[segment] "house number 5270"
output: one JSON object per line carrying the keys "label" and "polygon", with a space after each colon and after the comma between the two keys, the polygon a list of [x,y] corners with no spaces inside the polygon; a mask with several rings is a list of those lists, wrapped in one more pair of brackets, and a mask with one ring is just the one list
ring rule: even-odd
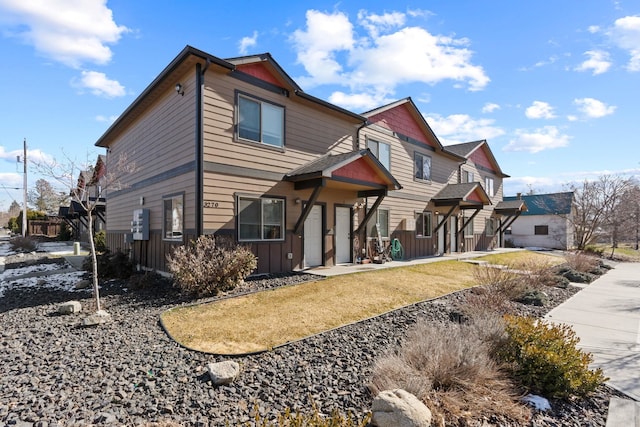
{"label": "house number 5270", "polygon": [[210,201],[204,201],[204,205],[202,205],[206,208],[217,208],[218,206],[218,202]]}

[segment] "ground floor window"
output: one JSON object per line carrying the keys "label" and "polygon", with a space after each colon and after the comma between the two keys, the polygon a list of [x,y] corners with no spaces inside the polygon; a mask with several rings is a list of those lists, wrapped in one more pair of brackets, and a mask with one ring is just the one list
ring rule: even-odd
{"label": "ground floor window", "polygon": [[375,214],[368,224],[369,234],[368,232],[369,237],[377,238],[379,233],[381,238],[385,239],[389,239],[389,210],[382,208],[378,208]]}
{"label": "ground floor window", "polygon": [[164,240],[182,240],[183,236],[183,213],[184,195],[182,194],[177,195],[167,196],[163,198],[163,203],[164,207],[163,214],[163,236]]}
{"label": "ground floor window", "polygon": [[423,212],[418,212],[416,219],[416,237],[432,237],[432,213],[427,211]]}
{"label": "ground floor window", "polygon": [[496,220],[493,218],[488,218],[486,221],[486,235],[489,236],[494,236],[496,231]]}
{"label": "ground floor window", "polygon": [[548,225],[535,225],[534,228],[534,234],[537,235],[547,235],[549,234]]}
{"label": "ground floor window", "polygon": [[[465,237],[473,237],[474,233],[473,219],[469,221],[469,222],[464,229],[464,233]],[[469,218],[464,216],[462,217],[463,224],[466,223]]]}
{"label": "ground floor window", "polygon": [[284,240],[285,221],[284,214],[284,199],[280,198],[252,197],[246,196],[238,196],[237,200],[238,214],[238,241],[254,241],[258,240],[269,241],[279,241]]}

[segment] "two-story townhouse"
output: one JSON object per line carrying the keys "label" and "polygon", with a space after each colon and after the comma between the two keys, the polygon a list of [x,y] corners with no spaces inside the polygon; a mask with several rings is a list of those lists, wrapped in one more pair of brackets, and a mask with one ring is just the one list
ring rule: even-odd
{"label": "two-story townhouse", "polygon": [[110,193],[107,223],[107,241],[110,248],[131,248],[136,260],[144,267],[165,271],[166,255],[177,245],[182,245],[202,234],[228,235],[241,243],[249,244],[258,257],[258,272],[278,272],[353,261],[351,229],[358,226],[358,201],[365,197],[382,201],[389,190],[400,189],[399,183],[369,150],[358,148],[357,135],[366,118],[306,94],[268,54],[224,60],[187,46],[160,74],[97,141],[96,145],[107,148],[109,158],[126,154],[136,165],[136,172],[121,177],[124,188]]}
{"label": "two-story townhouse", "polygon": [[108,247],[130,249],[136,261],[145,268],[166,270],[166,257],[176,245],[183,245],[203,234],[225,235],[250,246],[258,258],[258,272],[279,272],[354,262],[360,257],[370,255],[370,240],[379,237],[402,244],[405,259],[473,249],[486,249],[496,244],[495,234],[502,216],[493,209],[502,198],[502,173],[485,140],[463,150],[443,146],[409,97],[359,115],[305,93],[268,54],[222,59],[188,46],[156,77],[95,144],[106,149],[110,159],[125,155],[136,163],[136,172],[121,176],[123,189],[110,193],[107,238]]}

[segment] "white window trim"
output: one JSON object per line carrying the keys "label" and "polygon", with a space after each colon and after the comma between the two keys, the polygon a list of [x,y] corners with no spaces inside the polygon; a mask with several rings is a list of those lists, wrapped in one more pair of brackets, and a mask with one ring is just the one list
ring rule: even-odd
{"label": "white window trim", "polygon": [[[183,241],[184,235],[184,193],[169,195],[162,198],[163,202],[162,207],[163,211],[162,236],[162,240],[167,241]],[[173,211],[175,208],[173,205],[173,201],[179,199],[180,199],[182,209],[180,221],[180,235],[172,237],[167,237],[167,233],[168,231],[166,225],[167,221],[165,205],[165,202],[172,201],[172,223],[175,222],[175,218],[173,218]],[[174,231],[173,226],[171,232],[173,236]]]}
{"label": "white window trim", "polygon": [[[425,238],[432,238],[433,234],[433,215],[431,211],[423,211],[421,212],[416,212],[416,215],[422,217],[422,230],[420,230],[421,234],[418,234],[417,226],[415,231],[416,235],[416,238],[420,239]],[[429,222],[428,233],[424,233],[425,223],[425,217],[429,217]],[[419,223],[416,221],[416,225]]]}
{"label": "white window trim", "polygon": [[[236,117],[235,121],[236,133],[236,138],[240,141],[254,144],[258,144],[261,146],[270,148],[283,149],[285,146],[285,107],[281,105],[243,93],[238,92],[236,98]],[[260,141],[241,137],[240,134],[240,99],[242,98],[260,104]],[[280,109],[282,113],[281,134],[281,141],[280,145],[270,144],[264,141],[264,133],[262,127],[263,105],[266,105]]]}
{"label": "white window trim", "polygon": [[[391,167],[391,144],[385,142],[367,138],[367,147],[374,155],[382,165],[390,171]],[[380,145],[384,145],[388,147],[389,158],[387,160],[388,164],[381,160],[379,155],[380,149],[379,150]],[[375,145],[375,150],[371,147]]]}
{"label": "white window trim", "polygon": [[[236,195],[236,206],[238,207],[241,199],[248,200],[260,201],[260,222],[259,226],[260,234],[260,238],[241,238],[240,227],[241,227],[240,218],[240,212],[236,212],[237,218],[237,227],[236,234],[238,242],[280,242],[285,240],[286,236],[285,220],[286,210],[286,202],[285,198],[279,197],[265,197],[246,195]],[[280,226],[281,230],[279,238],[273,239],[268,239],[263,237],[264,217],[263,202],[267,200],[279,200],[282,204],[282,216]]]}
{"label": "white window trim", "polygon": [[[432,179],[433,171],[432,172],[433,165],[433,161],[432,157],[426,154],[416,151],[414,152],[413,167],[413,176],[414,180],[420,182],[431,183]],[[429,179],[421,178],[417,178],[416,175],[417,170],[416,167],[416,160],[417,156],[423,157],[422,164],[424,165],[424,157],[429,159]],[[423,167],[424,172],[424,166]]]}

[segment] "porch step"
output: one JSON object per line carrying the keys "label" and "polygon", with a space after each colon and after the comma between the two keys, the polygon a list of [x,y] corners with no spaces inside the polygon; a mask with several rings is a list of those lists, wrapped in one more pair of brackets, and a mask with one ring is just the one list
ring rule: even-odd
{"label": "porch step", "polygon": [[632,426],[640,427],[640,402],[613,397],[610,401],[606,423],[606,427],[634,427]]}

